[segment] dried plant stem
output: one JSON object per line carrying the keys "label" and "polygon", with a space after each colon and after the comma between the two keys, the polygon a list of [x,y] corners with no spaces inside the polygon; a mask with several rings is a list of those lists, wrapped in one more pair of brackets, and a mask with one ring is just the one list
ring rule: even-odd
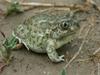
{"label": "dried plant stem", "polygon": [[93,55],[96,55],[100,50],[100,49],[99,47],[97,50],[96,49],[94,53],[93,51]]}
{"label": "dried plant stem", "polygon": [[[99,12],[100,10],[100,6],[99,8],[93,0],[86,0],[84,4],[83,2],[83,5],[77,4],[63,5],[57,5],[49,3],[44,3],[34,2],[30,2],[26,3],[28,2],[25,3],[24,1],[19,2],[20,5],[30,7],[27,9],[30,9],[34,7],[40,7],[38,6],[45,7],[66,7],[72,9],[79,9],[81,11],[87,11],[89,9],[89,5],[92,4]],[[6,2],[11,3],[11,0],[5,0]]]}
{"label": "dried plant stem", "polygon": [[75,61],[80,62],[85,62],[89,60],[91,60],[91,58],[86,58],[88,59],[78,59]]}
{"label": "dried plant stem", "polygon": [[92,28],[94,25],[94,17],[93,16],[89,18],[89,22],[90,24],[88,30],[86,32],[82,42],[79,48],[79,49],[72,58],[65,66],[64,68],[66,69],[73,61],[80,53],[85,43],[86,39],[86,37],[87,37],[89,32]]}
{"label": "dried plant stem", "polygon": [[53,6],[53,4],[43,3],[38,3],[33,2],[29,3],[20,3],[20,5],[25,6]]}
{"label": "dried plant stem", "polygon": [[82,32],[86,26],[87,25],[83,25],[80,29],[78,36],[80,36]]}
{"label": "dried plant stem", "polygon": [[92,0],[86,0],[86,4],[92,4],[100,13],[100,7],[96,5],[96,2]]}
{"label": "dried plant stem", "polygon": [[90,3],[94,5],[95,4],[97,4],[92,0],[86,0],[86,3]]}
{"label": "dried plant stem", "polygon": [[[27,2],[29,3],[25,2],[20,2],[18,3],[22,6],[26,6],[31,8],[34,7],[41,7],[39,6],[44,7],[64,7],[72,9],[79,9],[81,11],[86,11],[87,10],[87,6],[83,4],[84,5],[76,4],[64,5],[59,5],[47,3],[43,3],[33,2]],[[11,3],[11,0],[5,0],[6,2]]]}
{"label": "dried plant stem", "polygon": [[[19,2],[20,5],[25,6],[52,6],[54,5],[49,3],[45,3],[33,2],[29,2],[27,3],[23,2]],[[11,3],[13,1],[9,0],[5,0],[6,2]]]}

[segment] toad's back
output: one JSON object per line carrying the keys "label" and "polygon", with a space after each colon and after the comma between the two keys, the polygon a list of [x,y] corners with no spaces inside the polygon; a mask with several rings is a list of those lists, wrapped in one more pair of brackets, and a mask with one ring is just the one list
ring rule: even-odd
{"label": "toad's back", "polygon": [[[35,48],[36,52],[45,52],[47,45],[48,40],[52,39],[54,41],[59,41],[58,39],[60,38],[60,41],[65,41],[63,42],[65,43],[58,44],[60,45],[54,48],[58,48],[62,45],[66,43],[72,39],[73,38],[68,39],[67,40],[67,36],[69,38],[70,35],[74,35],[72,33],[74,32],[70,31],[70,27],[73,27],[74,29],[76,22],[74,25],[74,20],[71,20],[70,13],[68,10],[46,10],[46,11],[39,13],[35,15],[24,21],[24,23],[18,26],[14,31],[13,36],[14,36],[21,42],[19,43],[23,43],[27,48],[28,49],[34,50]],[[65,26],[66,25],[68,24],[69,27],[70,25],[69,29],[65,29],[61,28],[63,26],[64,26],[62,22],[66,22]],[[59,26],[61,23],[61,27],[59,27]],[[68,23],[67,21],[68,19]],[[62,40],[61,39],[62,37]]]}
{"label": "toad's back", "polygon": [[29,26],[34,29],[34,28],[38,28],[44,30],[48,28],[48,29],[53,28],[61,22],[59,21],[65,20],[63,19],[68,19],[69,17],[69,11],[67,10],[46,10],[46,11],[39,13],[33,16],[25,21],[24,24]]}
{"label": "toad's back", "polygon": [[[24,43],[24,44],[28,49],[31,45],[31,49],[33,48],[33,44],[34,44],[34,48],[37,49],[45,49],[44,46],[45,45],[48,38],[47,34],[46,36],[46,31],[49,30],[53,29],[53,28],[57,27],[60,21],[69,18],[67,17],[69,13],[69,12],[65,10],[46,10],[46,11],[39,13],[25,20],[23,24],[19,25],[14,31],[14,34],[13,34],[20,42]],[[39,46],[40,46],[41,43],[41,48],[36,47]]]}

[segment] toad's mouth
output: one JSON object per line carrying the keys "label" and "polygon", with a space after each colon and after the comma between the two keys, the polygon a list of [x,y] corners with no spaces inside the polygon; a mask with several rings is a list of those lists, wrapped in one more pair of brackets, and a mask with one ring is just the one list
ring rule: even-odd
{"label": "toad's mouth", "polygon": [[67,31],[66,35],[68,36],[74,34],[75,34],[79,31],[80,27],[69,27],[71,28]]}
{"label": "toad's mouth", "polygon": [[74,31],[68,31],[70,32],[66,33],[67,36],[77,33]]}
{"label": "toad's mouth", "polygon": [[76,29],[72,30],[69,30],[65,32],[62,32],[62,37],[60,38],[67,37],[72,35],[76,35],[76,33],[80,30],[78,29],[74,30]]}

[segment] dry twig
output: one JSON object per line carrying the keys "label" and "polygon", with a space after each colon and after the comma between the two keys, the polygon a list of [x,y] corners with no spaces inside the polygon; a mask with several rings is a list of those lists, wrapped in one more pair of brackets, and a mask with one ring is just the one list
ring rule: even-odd
{"label": "dry twig", "polygon": [[[47,3],[43,3],[31,2],[26,3],[24,2],[19,2],[20,5],[25,6],[53,6],[53,4]],[[5,0],[6,2],[11,3],[13,2],[10,0]],[[16,2],[16,1],[15,0],[15,2]]]}
{"label": "dry twig", "polygon": [[87,5],[92,4],[94,8],[98,10],[100,13],[100,7],[98,6],[97,5],[95,1],[91,0],[86,0],[86,4],[89,4]]}
{"label": "dry twig", "polygon": [[[63,7],[73,9],[79,9],[81,11],[87,11],[88,10],[88,6],[83,4],[84,5],[77,4],[63,5],[59,5],[47,3],[43,3],[33,2],[26,2],[28,3],[24,2],[20,2],[18,3],[22,6],[26,6],[31,8],[27,8],[29,9],[35,7]],[[9,0],[5,0],[6,2],[11,3],[13,1]]]}
{"label": "dry twig", "polygon": [[[22,6],[26,6],[28,7],[24,10],[29,10],[33,8],[34,7],[64,7],[72,9],[79,9],[81,11],[88,11],[89,7],[91,4],[99,11],[100,11],[100,6],[99,8],[93,0],[86,0],[85,3],[81,4],[83,5],[78,4],[74,4],[66,5],[57,5],[49,3],[45,3],[31,2],[26,2],[22,1],[18,3]],[[11,3],[13,1],[9,0],[5,0],[6,2]]]}
{"label": "dry twig", "polygon": [[100,49],[99,47],[97,50],[96,49],[94,53],[93,51],[93,55],[96,55],[100,50]]}

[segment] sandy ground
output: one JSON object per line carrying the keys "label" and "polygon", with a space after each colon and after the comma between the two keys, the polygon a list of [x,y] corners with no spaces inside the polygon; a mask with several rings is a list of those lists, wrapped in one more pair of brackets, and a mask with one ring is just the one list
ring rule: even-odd
{"label": "sandy ground", "polygon": [[[81,22],[81,27],[85,27],[81,34],[80,35],[81,38],[79,38],[79,37],[70,43],[59,49],[59,53],[61,54],[65,54],[65,58],[68,61],[56,64],[51,62],[48,58],[46,54],[39,54],[32,52],[25,50],[27,49],[22,49],[15,51],[12,52],[12,54],[14,58],[10,65],[5,68],[4,69],[0,75],[60,75],[60,72],[63,67],[64,67],[77,51],[80,46],[80,45],[82,41],[82,36],[83,38],[86,31],[87,31],[89,23],[86,19],[85,21]],[[95,58],[93,63],[93,61],[85,61],[81,62],[77,60],[79,59],[83,59],[81,60],[87,59],[89,58],[89,54],[90,56],[94,51],[100,47],[100,13],[94,9],[92,7],[87,13],[83,12],[79,13],[77,16],[77,18],[86,18],[91,16],[95,16],[96,18],[95,26],[93,27],[89,33],[88,38],[87,36],[86,42],[83,48],[82,49],[81,53],[79,55],[71,65],[66,69],[67,73],[67,75],[100,75],[99,73],[100,71],[100,63],[99,65],[100,60],[96,59]],[[24,21],[27,17],[31,16],[35,13],[39,12],[46,8],[34,8],[34,9],[24,13],[23,14],[15,15],[10,16],[5,19],[4,20],[3,16],[0,16],[0,30],[2,30],[8,38],[10,36],[11,32],[16,26]],[[83,2],[80,0],[46,0],[39,0],[39,2],[44,2],[60,4],[65,4],[76,3],[80,4]],[[0,9],[4,9],[5,11],[6,5],[6,4],[0,0]],[[0,44],[3,40],[3,38],[1,34],[0,37]],[[99,6],[100,2],[99,0],[96,0],[96,1]],[[33,0],[36,1],[38,0]]]}

